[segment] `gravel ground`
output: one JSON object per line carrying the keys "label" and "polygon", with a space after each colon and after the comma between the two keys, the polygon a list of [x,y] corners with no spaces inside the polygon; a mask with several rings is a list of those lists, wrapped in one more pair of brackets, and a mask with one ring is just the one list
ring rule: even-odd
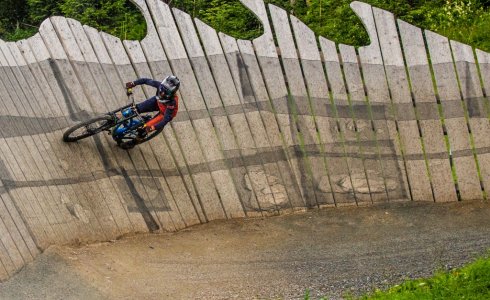
{"label": "gravel ground", "polygon": [[338,208],[270,218],[214,222],[171,234],[141,235],[106,243],[77,247],[52,247],[33,264],[27,267],[9,281],[0,285],[0,299],[301,299],[309,288],[313,299],[326,296],[330,299],[340,299],[347,293],[357,294],[399,283],[405,279],[430,276],[436,269],[451,269],[462,265],[485,253],[490,247],[490,203],[476,201],[461,203],[436,204],[430,203],[397,203],[358,208]]}

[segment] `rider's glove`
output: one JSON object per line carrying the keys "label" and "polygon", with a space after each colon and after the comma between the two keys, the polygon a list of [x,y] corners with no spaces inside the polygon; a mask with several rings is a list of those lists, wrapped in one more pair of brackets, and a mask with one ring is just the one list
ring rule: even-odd
{"label": "rider's glove", "polygon": [[136,86],[134,83],[135,82],[127,82],[126,84],[126,88],[129,89],[130,89]]}

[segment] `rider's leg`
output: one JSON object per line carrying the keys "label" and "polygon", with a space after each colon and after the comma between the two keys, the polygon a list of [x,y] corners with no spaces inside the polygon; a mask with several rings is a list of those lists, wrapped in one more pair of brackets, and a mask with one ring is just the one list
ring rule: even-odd
{"label": "rider's leg", "polygon": [[143,113],[157,111],[159,110],[157,101],[156,96],[154,96],[136,105],[136,106],[138,113]]}

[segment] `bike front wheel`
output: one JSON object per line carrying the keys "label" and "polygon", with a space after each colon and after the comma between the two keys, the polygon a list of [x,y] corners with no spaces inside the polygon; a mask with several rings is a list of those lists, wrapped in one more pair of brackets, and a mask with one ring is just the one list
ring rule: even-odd
{"label": "bike front wheel", "polygon": [[98,116],[83,122],[75,125],[67,130],[65,132],[63,136],[63,142],[74,142],[91,136],[99,133],[110,128],[114,124],[113,119],[110,115],[101,115],[103,116]]}

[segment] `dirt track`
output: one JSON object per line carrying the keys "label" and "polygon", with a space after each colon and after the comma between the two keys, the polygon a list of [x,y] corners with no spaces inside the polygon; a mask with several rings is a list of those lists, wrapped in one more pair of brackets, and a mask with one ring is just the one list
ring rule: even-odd
{"label": "dirt track", "polygon": [[383,205],[375,207],[330,209],[274,218],[217,222],[196,227],[174,234],[130,237],[113,242],[74,248],[52,247],[35,263],[27,267],[11,280],[0,285],[0,299],[205,299],[302,298],[306,289],[310,289],[313,296],[324,295],[336,299],[346,292],[361,292],[399,282],[404,278],[428,276],[437,268],[452,268],[467,262],[490,248],[490,204],[485,202],[438,204],[416,203]]}

